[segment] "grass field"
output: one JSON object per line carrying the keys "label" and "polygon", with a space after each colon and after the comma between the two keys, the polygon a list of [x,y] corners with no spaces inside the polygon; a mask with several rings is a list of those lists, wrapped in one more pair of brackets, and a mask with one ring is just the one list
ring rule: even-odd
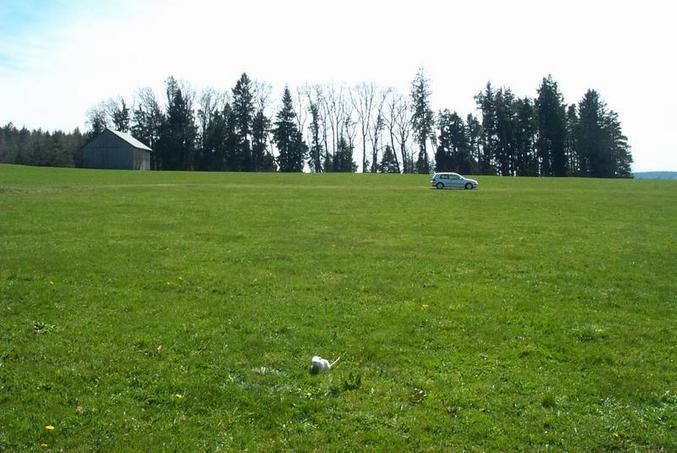
{"label": "grass field", "polygon": [[[397,175],[217,174],[50,169],[0,165],[0,450],[48,449],[151,450],[275,449],[478,450],[677,450],[677,181],[503,178],[481,177],[478,191],[438,191],[428,188],[428,176]],[[316,354],[332,359],[342,353],[341,362],[327,374],[309,375],[310,357]]]}

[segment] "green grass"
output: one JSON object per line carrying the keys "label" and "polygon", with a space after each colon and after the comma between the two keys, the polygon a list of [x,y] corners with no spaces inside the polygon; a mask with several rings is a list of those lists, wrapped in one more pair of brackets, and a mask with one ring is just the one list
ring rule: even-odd
{"label": "green grass", "polygon": [[[479,177],[479,191],[436,191],[428,188],[427,176],[387,175],[217,174],[49,169],[1,165],[0,174],[0,450],[73,449],[91,450],[344,449],[610,450],[677,450],[677,333],[677,181],[657,181]],[[342,361],[327,374],[309,375],[310,357],[316,353],[330,359],[342,353]]]}

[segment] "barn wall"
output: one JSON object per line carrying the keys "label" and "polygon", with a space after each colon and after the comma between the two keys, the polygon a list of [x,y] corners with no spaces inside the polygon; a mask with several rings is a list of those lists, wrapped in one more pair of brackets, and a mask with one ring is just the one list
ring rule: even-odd
{"label": "barn wall", "polygon": [[[149,162],[150,158],[144,155],[150,152],[137,149],[114,134],[107,131],[92,139],[83,149],[83,166],[89,168],[120,169],[149,169]],[[147,159],[148,165],[144,165]]]}
{"label": "barn wall", "polygon": [[145,152],[144,150],[144,157],[142,169],[145,170],[150,170],[151,168],[150,164],[151,162],[151,152],[146,150]]}

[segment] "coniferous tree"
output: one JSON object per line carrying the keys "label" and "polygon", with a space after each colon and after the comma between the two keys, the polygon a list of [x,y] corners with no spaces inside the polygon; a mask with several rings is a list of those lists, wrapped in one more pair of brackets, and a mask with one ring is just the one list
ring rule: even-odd
{"label": "coniferous tree", "polygon": [[237,143],[236,148],[231,151],[233,155],[232,160],[233,170],[240,171],[250,171],[254,170],[253,165],[251,143],[252,124],[255,113],[254,102],[254,95],[251,81],[246,73],[243,73],[238,81],[232,91],[233,97],[232,106],[235,130],[237,137]]}
{"label": "coniferous tree", "polygon": [[428,80],[421,67],[418,72],[414,80],[411,85],[411,89],[412,111],[411,122],[415,137],[419,147],[419,154],[416,163],[416,171],[419,173],[430,173],[429,159],[427,151],[427,143],[433,131],[434,121],[434,114],[430,104],[430,98],[431,92]]}
{"label": "coniferous tree", "polygon": [[111,122],[105,109],[100,105],[91,108],[87,113],[87,123],[89,126],[89,136],[94,137],[98,135],[104,131],[110,126]]}
{"label": "coniferous tree", "polygon": [[253,171],[275,171],[275,166],[273,157],[268,149],[268,145],[271,122],[262,109],[259,109],[254,116],[252,126],[252,161]]}
{"label": "coniferous tree", "polygon": [[468,114],[466,118],[466,123],[470,152],[472,160],[472,168],[471,173],[479,173],[479,163],[481,159],[482,153],[481,145],[483,132],[481,124],[477,118],[472,114]]}
{"label": "coniferous tree", "polygon": [[162,170],[190,170],[193,166],[197,131],[195,125],[191,103],[174,78],[170,77],[167,81],[167,112],[160,130],[160,135],[157,146],[160,157]]}
{"label": "coniferous tree", "polygon": [[536,106],[538,122],[538,135],[536,147],[541,169],[540,176],[566,176],[567,165],[565,151],[566,124],[565,119],[565,106],[557,84],[550,75],[543,79],[538,91],[538,97],[536,101]]}
{"label": "coniferous tree", "polygon": [[567,107],[566,116],[565,154],[567,162],[567,174],[572,175],[581,176],[581,165],[578,159],[576,136],[576,131],[578,127],[578,112],[575,104],[572,104]]}
{"label": "coniferous tree", "polygon": [[603,118],[605,114],[605,107],[599,97],[599,94],[593,90],[588,90],[579,104],[579,114],[576,138],[577,152],[580,170],[582,176],[602,177],[604,162],[603,150],[605,146],[604,139],[604,132],[602,126]]}
{"label": "coniferous tree", "polygon": [[223,146],[224,168],[227,171],[238,171],[238,167],[241,160],[237,152],[239,143],[240,143],[236,128],[236,119],[232,107],[230,103],[226,103],[224,107],[223,115],[225,127],[225,141]]}
{"label": "coniferous tree", "polygon": [[455,112],[451,113],[446,109],[439,114],[438,125],[440,132],[438,139],[438,145],[436,153],[436,171],[453,171],[467,174],[472,172],[473,162],[469,140],[468,132],[462,118]]}
{"label": "coniferous tree", "polygon": [[227,138],[227,123],[223,111],[217,110],[211,114],[211,119],[207,124],[201,137],[202,145],[202,149],[200,159],[200,165],[199,169],[210,171],[223,171],[225,168],[225,146]]}
{"label": "coniferous tree", "polygon": [[77,128],[69,133],[58,130],[53,132],[40,130],[29,130],[25,127],[19,130],[10,123],[0,128],[0,162],[29,165],[64,167],[71,167],[81,165],[81,149],[90,135],[84,136]]}
{"label": "coniferous tree", "polygon": [[497,146],[495,155],[497,171],[499,175],[514,175],[515,148],[515,126],[516,120],[514,112],[514,96],[509,88],[502,88],[497,91],[495,96],[496,120]]}
{"label": "coniferous tree", "polygon": [[495,96],[491,83],[487,83],[486,87],[484,92],[480,92],[475,98],[478,107],[482,114],[482,122],[481,124],[482,136],[481,140],[482,154],[479,161],[479,173],[489,175],[496,174],[495,165],[495,160],[498,153],[498,132]]}
{"label": "coniferous tree", "polygon": [[611,177],[632,178],[631,165],[633,161],[628,143],[627,138],[622,132],[620,121],[616,112],[611,110],[604,116],[603,129],[606,135],[606,141],[611,162],[611,170],[604,176]]}
{"label": "coniferous tree", "polygon": [[514,162],[515,174],[521,176],[538,176],[538,165],[536,157],[534,153],[534,148],[536,129],[536,124],[534,104],[530,98],[516,99],[514,103],[515,118],[514,141],[514,151],[515,149]]}
{"label": "coniferous tree", "polygon": [[146,88],[139,91],[137,99],[136,107],[132,115],[131,132],[133,136],[152,149],[151,156],[151,169],[157,169],[161,168],[159,154],[155,148],[159,139],[160,129],[164,121],[164,115],[157,100],[153,92],[150,88]]}
{"label": "coniferous tree", "polygon": [[125,133],[130,131],[130,112],[123,98],[120,98],[118,102],[113,103],[111,107],[112,111],[111,114],[111,118],[112,124],[114,129],[121,132],[125,132]]}
{"label": "coniferous tree", "polygon": [[353,172],[357,171],[357,163],[353,159],[353,154],[354,148],[353,144],[342,135],[338,139],[337,149],[333,157],[333,171],[338,172]]}
{"label": "coniferous tree", "polygon": [[386,143],[380,165],[380,171],[383,173],[400,173],[399,165],[397,161],[395,153],[390,145]]}
{"label": "coniferous tree", "polygon": [[282,107],[276,116],[275,126],[273,130],[273,135],[275,143],[279,153],[278,158],[278,164],[281,172],[301,172],[303,169],[304,162],[307,151],[307,147],[298,128],[295,120],[296,116],[293,106],[293,103],[289,89],[285,86],[282,102]]}

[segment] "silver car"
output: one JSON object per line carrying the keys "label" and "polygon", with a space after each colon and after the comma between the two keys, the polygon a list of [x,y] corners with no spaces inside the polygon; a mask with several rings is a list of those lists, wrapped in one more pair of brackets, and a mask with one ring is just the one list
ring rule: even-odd
{"label": "silver car", "polygon": [[447,188],[452,189],[464,189],[469,190],[478,188],[478,182],[473,179],[466,178],[456,173],[446,172],[438,172],[433,174],[430,185],[438,189],[443,189]]}

